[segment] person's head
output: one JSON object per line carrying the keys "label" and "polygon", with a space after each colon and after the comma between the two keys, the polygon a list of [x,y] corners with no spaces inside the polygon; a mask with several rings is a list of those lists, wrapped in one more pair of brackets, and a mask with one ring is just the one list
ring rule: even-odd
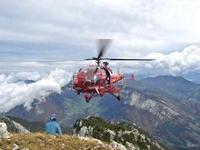
{"label": "person's head", "polygon": [[49,119],[51,121],[56,121],[56,114],[54,113],[52,113]]}
{"label": "person's head", "polygon": [[109,63],[107,62],[103,62],[103,64],[106,68],[107,67]]}

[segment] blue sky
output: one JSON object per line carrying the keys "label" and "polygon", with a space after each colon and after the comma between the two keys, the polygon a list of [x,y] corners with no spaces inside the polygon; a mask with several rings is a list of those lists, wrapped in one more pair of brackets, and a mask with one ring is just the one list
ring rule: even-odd
{"label": "blue sky", "polygon": [[[73,0],[45,0],[41,1],[37,0],[0,0],[0,59],[9,62],[0,64],[2,72],[17,71],[29,71],[46,70],[58,67],[61,64],[42,64],[34,62],[32,63],[14,63],[10,60],[20,60],[22,61],[29,60],[29,61],[54,59],[59,60],[80,59],[90,57],[96,55],[96,50],[95,39],[102,38],[110,38],[114,39],[112,45],[106,54],[109,57],[125,57],[132,58],[139,57],[141,58],[148,57],[148,55],[156,57],[161,53],[163,55],[170,55],[170,63],[166,58],[163,64],[161,60],[158,63],[165,66],[157,69],[168,69],[172,66],[182,64],[181,68],[174,68],[180,72],[185,70],[190,71],[193,69],[199,70],[194,64],[199,62],[200,60],[195,58],[195,62],[185,62],[186,57],[184,56],[173,62],[174,57],[174,53],[178,52],[183,53],[184,49],[192,45],[196,46],[195,51],[195,56],[199,55],[200,29],[200,22],[199,18],[200,10],[200,0],[148,0],[87,0],[83,1]],[[140,67],[143,68],[146,64],[138,65],[138,62],[128,67],[126,62],[124,65],[128,68],[134,66],[133,71],[138,71]],[[69,66],[66,61],[62,66],[65,68]],[[166,62],[168,67],[165,67]]]}

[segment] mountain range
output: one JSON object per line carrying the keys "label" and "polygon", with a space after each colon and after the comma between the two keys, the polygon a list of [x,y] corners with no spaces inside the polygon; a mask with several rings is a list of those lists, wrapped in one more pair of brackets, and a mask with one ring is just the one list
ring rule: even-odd
{"label": "mountain range", "polygon": [[[56,112],[59,120],[63,127],[72,128],[74,123],[77,119],[89,116],[99,116],[107,120],[115,122],[119,122],[135,123],[155,138],[172,148],[179,149],[200,149],[200,85],[185,79],[183,77],[163,76],[156,76],[158,77],[145,78],[138,81],[126,79],[126,83],[122,90],[122,101],[115,100],[117,99],[111,95],[106,95],[103,97],[95,97],[90,103],[86,103],[83,97],[76,95],[76,93],[67,86],[63,88],[61,94],[54,93],[47,97],[45,102],[39,103],[35,100],[30,111],[28,111],[21,105],[14,108],[5,114],[31,121],[44,122],[48,120],[48,116],[53,112]],[[31,84],[32,82],[27,82],[27,84]]]}

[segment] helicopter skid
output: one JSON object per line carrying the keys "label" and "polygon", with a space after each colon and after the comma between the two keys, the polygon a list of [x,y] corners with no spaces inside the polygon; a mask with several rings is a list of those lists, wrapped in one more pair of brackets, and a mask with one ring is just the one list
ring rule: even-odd
{"label": "helicopter skid", "polygon": [[119,100],[120,100],[120,89],[112,85],[109,86],[105,87],[107,88],[95,87],[94,88],[89,90],[88,90],[84,92],[83,91],[86,102],[89,102],[93,97],[98,95],[101,96],[106,95],[104,94],[108,93],[114,96]]}

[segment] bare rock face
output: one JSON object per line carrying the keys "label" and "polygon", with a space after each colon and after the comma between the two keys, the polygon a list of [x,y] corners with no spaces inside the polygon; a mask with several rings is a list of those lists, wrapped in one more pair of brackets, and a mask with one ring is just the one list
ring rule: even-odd
{"label": "bare rock face", "polygon": [[20,124],[14,121],[13,122],[13,123],[18,130],[19,133],[30,133],[30,131],[29,131],[24,127]]}
{"label": "bare rock face", "polygon": [[77,135],[79,136],[83,136],[83,137],[88,135],[89,132],[87,127],[83,126],[80,130],[79,134]]}
{"label": "bare rock face", "polygon": [[5,138],[9,138],[10,136],[9,137],[9,132],[7,131],[7,127],[6,123],[2,122],[0,122],[0,139]]}
{"label": "bare rock face", "polygon": [[5,116],[1,116],[0,114],[0,122],[4,122],[2,123],[6,124],[6,128],[8,132],[13,133],[30,133],[27,129],[20,124],[9,118]]}
{"label": "bare rock face", "polygon": [[114,141],[112,141],[111,145],[113,149],[120,150],[127,150],[127,148],[123,145]]}

